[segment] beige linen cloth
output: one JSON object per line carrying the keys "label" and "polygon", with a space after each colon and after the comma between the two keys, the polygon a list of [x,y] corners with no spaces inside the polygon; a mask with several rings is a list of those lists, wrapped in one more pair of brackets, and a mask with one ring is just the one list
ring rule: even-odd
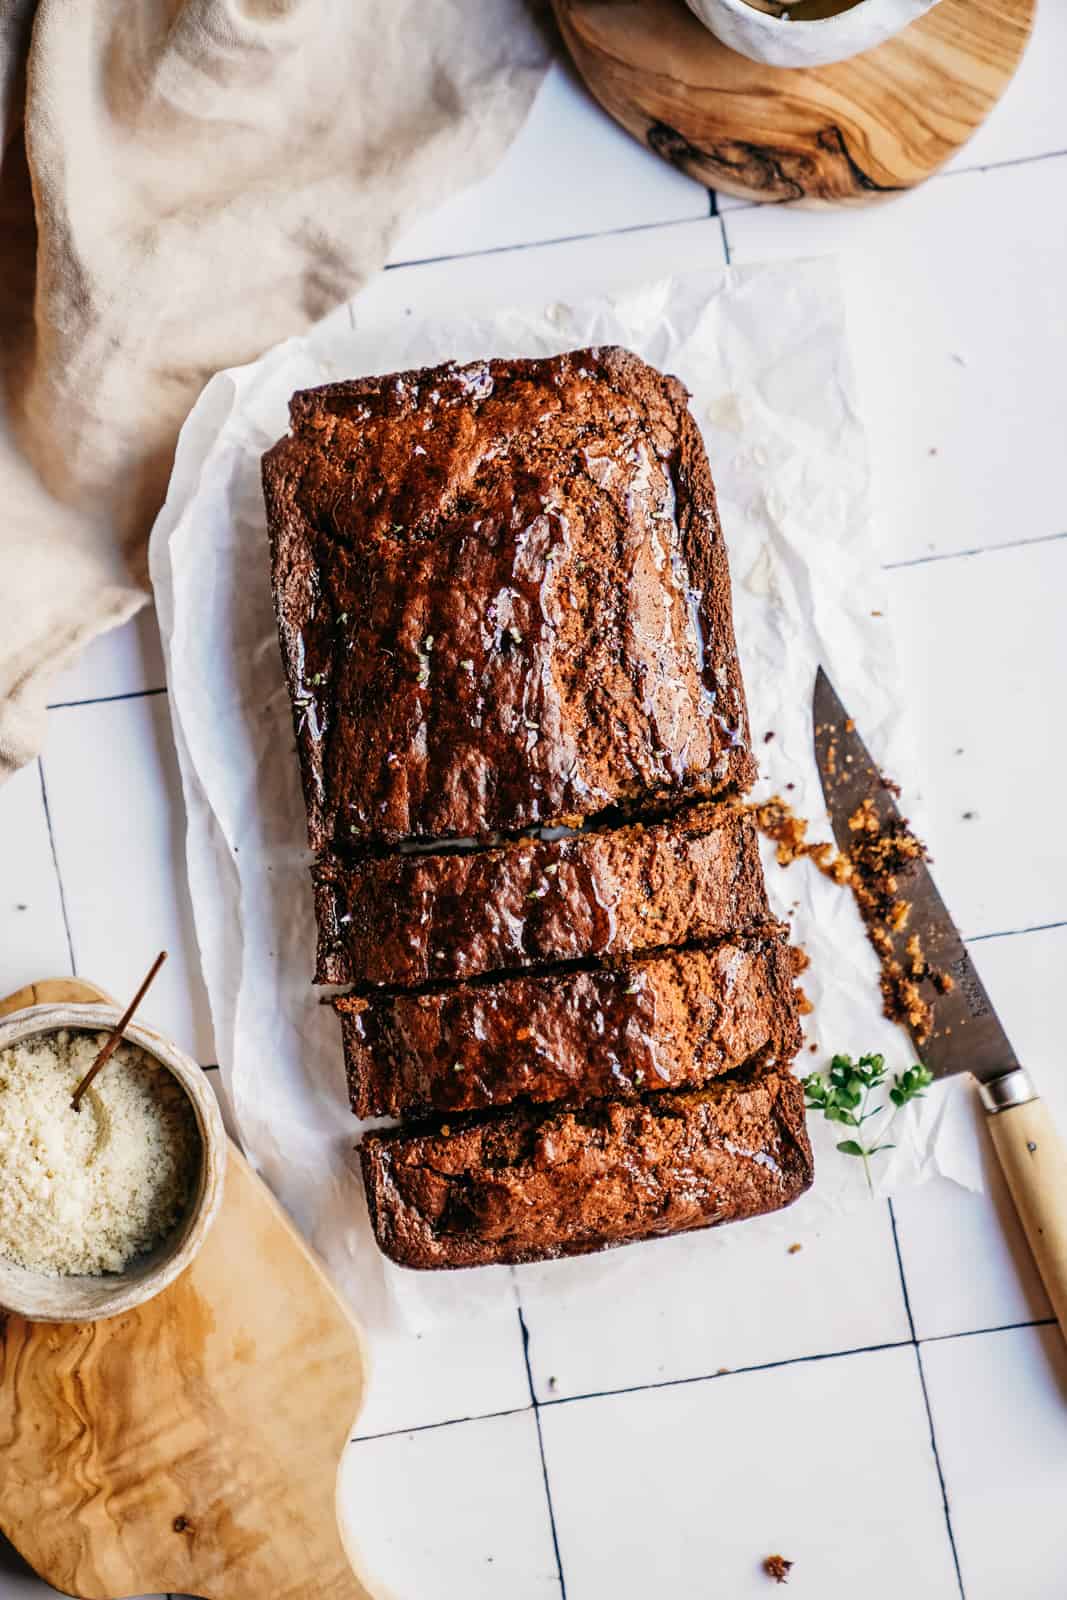
{"label": "beige linen cloth", "polygon": [[549,47],[543,9],[532,0],[0,0],[0,381],[0,778],[33,756],[42,742],[48,681],[92,636],[129,618],[147,600],[144,545],[164,493],[177,431],[203,383],[217,369],[243,362],[332,309],[382,264],[394,235],[411,216],[486,173],[518,128],[544,71]]}

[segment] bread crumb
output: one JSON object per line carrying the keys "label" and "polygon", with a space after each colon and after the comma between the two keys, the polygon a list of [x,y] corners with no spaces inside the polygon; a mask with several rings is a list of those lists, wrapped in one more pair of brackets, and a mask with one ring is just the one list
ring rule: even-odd
{"label": "bread crumb", "polygon": [[795,1242],[789,1246],[787,1253],[791,1255],[794,1255],[802,1251],[803,1245],[799,1242]]}
{"label": "bread crumb", "polygon": [[[933,1029],[932,1007],[918,986],[927,981],[940,995],[950,992],[955,983],[948,973],[929,964],[914,932],[905,944],[905,962],[898,958],[891,935],[905,931],[912,907],[901,890],[901,882],[918,862],[928,860],[928,852],[901,817],[880,818],[873,794],[867,796],[847,820],[851,839],[848,851],[837,851],[831,843],[808,840],[808,821],[798,816],[781,796],[747,807],[760,830],[776,844],[776,861],[784,867],[803,857],[811,860],[818,870],[835,882],[850,886],[881,964],[880,984],[884,1014],[892,1021],[906,1023],[921,1046]],[[881,788],[899,796],[899,785],[880,774]],[[836,746],[831,745],[827,753],[827,773],[836,771]],[[812,1008],[801,992],[800,1011],[806,1015]]]}
{"label": "bread crumb", "polygon": [[779,1554],[768,1555],[764,1560],[763,1565],[765,1573],[777,1583],[782,1584],[786,1583],[794,1563]]}

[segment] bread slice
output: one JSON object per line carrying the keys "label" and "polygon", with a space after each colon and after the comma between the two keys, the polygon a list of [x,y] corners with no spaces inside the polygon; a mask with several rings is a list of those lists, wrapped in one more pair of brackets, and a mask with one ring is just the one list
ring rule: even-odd
{"label": "bread slice", "polygon": [[702,1086],[722,1074],[748,1067],[789,1064],[801,1046],[791,950],[779,938],[749,948],[729,942],[710,949],[672,950],[633,960],[623,968],[584,970],[457,985],[437,992],[365,1000],[350,995],[333,1000],[341,1017],[351,1102],[357,1116],[413,1117],[508,1105],[518,1100],[575,1103],[612,1096]]}
{"label": "bread slice", "polygon": [[330,854],[313,868],[318,929],[317,982],[413,987],[432,979],[456,980],[501,970],[589,957],[606,957],[756,931],[771,921],[752,818],[728,806],[708,803],[657,823],[581,831],[555,840],[527,839],[476,852],[395,855],[352,862]]}
{"label": "bread slice", "polygon": [[366,1135],[360,1150],[372,1224],[381,1250],[400,1266],[427,1269],[524,1262],[584,1253],[649,1237],[698,1229],[773,1211],[793,1202],[811,1185],[813,1170],[801,1082],[787,1074],[769,1074],[750,1083],[720,1082],[699,1091],[658,1095],[645,1102],[611,1101],[574,1110],[525,1108],[427,1130],[397,1130]]}
{"label": "bread slice", "polygon": [[682,385],[620,349],[600,348],[542,360],[496,360],[357,380],[296,394],[290,403],[291,433],[264,456],[263,471],[278,627],[293,706],[312,849],[411,839],[477,839],[677,797],[745,789],[755,774],[732,623],[728,566],[706,454]]}

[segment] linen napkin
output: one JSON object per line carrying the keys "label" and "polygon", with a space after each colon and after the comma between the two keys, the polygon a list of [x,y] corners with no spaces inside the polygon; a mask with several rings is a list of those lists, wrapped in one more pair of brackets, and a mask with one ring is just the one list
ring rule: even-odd
{"label": "linen napkin", "polygon": [[148,599],[144,543],[166,487],[177,431],[197,393],[214,371],[246,362],[290,333],[301,331],[351,294],[383,263],[395,234],[419,209],[485,174],[517,129],[539,84],[550,48],[539,0],[98,0],[0,0],[0,508],[0,778],[32,757],[42,743],[47,682],[92,636],[127,619]]}

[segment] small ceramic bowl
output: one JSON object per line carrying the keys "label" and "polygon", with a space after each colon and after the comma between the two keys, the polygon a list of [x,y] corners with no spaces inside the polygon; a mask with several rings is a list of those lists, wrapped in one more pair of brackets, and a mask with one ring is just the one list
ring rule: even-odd
{"label": "small ceramic bowl", "polygon": [[933,7],[939,0],[863,0],[834,15],[812,20],[792,20],[765,12],[742,0],[686,0],[691,10],[723,44],[752,60],[783,68],[815,67],[845,60],[883,43]]}
{"label": "small ceramic bowl", "polygon": [[[124,1029],[123,1039],[142,1048],[172,1074],[188,1097],[198,1125],[202,1151],[199,1178],[184,1215],[170,1235],[148,1253],[133,1260],[122,1273],[99,1276],[61,1276],[36,1273],[0,1258],[0,1308],[35,1321],[88,1323],[127,1312],[161,1292],[194,1260],[214,1220],[222,1199],[228,1141],[216,1098],[201,1067],[168,1041],[143,1025],[132,1023]],[[64,1029],[97,1033],[114,1028],[121,1016],[117,1008],[101,1004],[49,1005],[29,1007],[0,1022],[0,1050],[35,1036]]]}

